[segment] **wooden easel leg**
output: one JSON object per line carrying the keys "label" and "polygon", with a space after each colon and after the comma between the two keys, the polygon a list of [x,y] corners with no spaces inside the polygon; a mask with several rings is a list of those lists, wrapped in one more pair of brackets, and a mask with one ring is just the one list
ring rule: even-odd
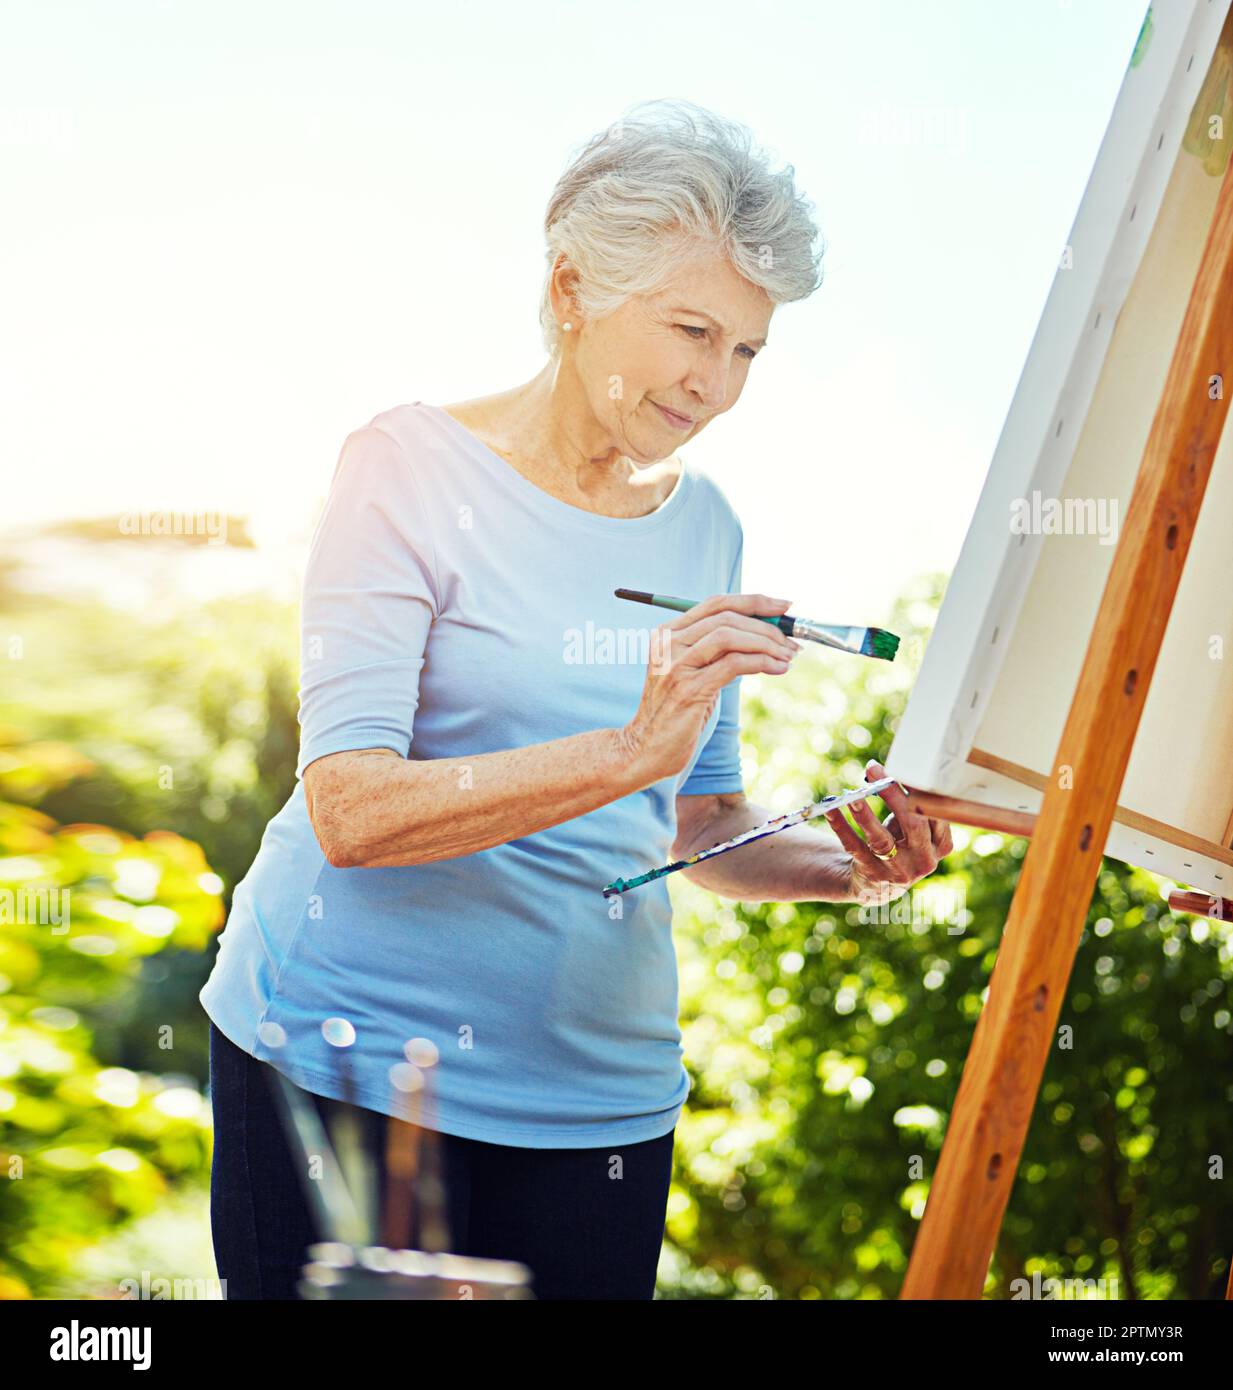
{"label": "wooden easel leg", "polygon": [[[1226,172],[1201,261],[1151,431],[1044,800],[1008,917],[985,1008],[977,1024],[901,1298],[979,1298],[1015,1176],[1114,811],[1233,390],[1233,166]],[[1073,788],[1058,785],[1063,766],[1073,770]],[[1213,400],[1212,378],[1223,377],[1223,388]]]}

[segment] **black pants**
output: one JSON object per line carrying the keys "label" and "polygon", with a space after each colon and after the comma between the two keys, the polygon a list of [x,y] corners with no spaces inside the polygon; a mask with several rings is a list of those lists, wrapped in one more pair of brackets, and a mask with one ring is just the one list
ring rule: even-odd
{"label": "black pants", "polygon": [[[649,1299],[653,1296],[671,1173],[674,1133],[648,1141],[583,1149],[544,1149],[499,1145],[442,1134],[435,1138],[446,1191],[451,1250],[458,1254],[519,1261],[529,1267],[538,1299]],[[211,1224],[218,1274],[230,1299],[294,1299],[307,1246],[323,1237],[314,1224],[290,1137],[285,1134],[270,1086],[269,1067],[233,1044],[210,1023],[210,1067],[215,1142],[211,1178]],[[384,1116],[368,1109],[352,1108],[384,1192]],[[341,1103],[310,1096],[323,1120],[338,1113]]]}

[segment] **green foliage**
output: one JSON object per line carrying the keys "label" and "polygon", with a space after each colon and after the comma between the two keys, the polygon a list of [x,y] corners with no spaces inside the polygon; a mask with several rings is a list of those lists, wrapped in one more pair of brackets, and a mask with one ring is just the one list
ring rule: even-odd
{"label": "green foliage", "polygon": [[[257,597],[228,597],[195,606],[173,601],[139,614],[98,603],[43,599],[31,604],[18,595],[6,605],[21,636],[21,659],[6,662],[5,696],[0,702],[0,741],[34,743],[39,750],[26,767],[8,772],[11,793],[59,821],[104,824],[139,838],[154,826],[198,843],[224,884],[224,903],[253,860],[266,825],[292,791],[298,744],[297,706],[298,660],[295,605]],[[211,965],[213,952],[163,952],[143,968],[140,989],[131,991],[97,1022],[96,1042],[104,1054],[130,1067],[157,1070],[156,1024],[169,1018],[193,1019],[192,1031],[185,1036],[180,1065],[204,1084],[208,1071],[207,1032],[197,997]],[[70,759],[74,776],[44,778],[49,758]]]}
{"label": "green foliage", "polygon": [[[180,1177],[200,1177],[208,1163],[209,1116],[198,1088],[185,1076],[148,1074],[99,1063],[94,1052],[94,1020],[135,988],[143,961],[169,949],[200,953],[223,919],[222,883],[196,845],[168,831],[151,831],[141,839],[99,824],[59,825],[44,812],[8,799],[0,801],[0,1168],[0,1297],[51,1296],[63,1286],[76,1256],[114,1225],[152,1211]],[[72,749],[10,745],[0,749],[0,796],[11,797],[49,788],[82,767]],[[161,1026],[157,1043],[165,1062],[175,1056],[176,1024],[170,1017]]]}
{"label": "green foliage", "polygon": [[80,1296],[82,1282],[105,1280],[104,1270],[126,1271],[123,1251],[136,1249],[130,1231],[163,1229],[183,1201],[196,1202],[198,1228],[208,1231],[202,1187],[208,1164],[209,1115],[200,1090],[208,1076],[207,1027],[197,997],[214,955],[205,948],[221,923],[231,890],[250,865],[266,825],[292,789],[297,748],[295,608],[260,597],[227,598],[196,606],[169,599],[137,614],[99,603],[29,595],[14,583],[0,560],[0,597],[10,628],[0,726],[0,892],[40,886],[70,891],[71,931],[9,920],[0,927],[0,1162],[21,1169],[0,1187],[0,1296]]}
{"label": "green foliage", "polygon": [[156,825],[200,842],[230,890],[249,868],[265,825],[292,791],[298,742],[296,715],[298,661],[294,606],[256,597],[233,598],[136,614],[100,603],[44,602],[21,615],[22,658],[8,663],[0,719],[26,739],[66,744],[94,765],[81,776],[48,790],[38,804],[57,820],[102,822],[137,835]]}
{"label": "green foliage", "polygon": [[[855,905],[730,903],[686,883],[676,883],[686,1058],[695,1084],[678,1132],[678,1180],[671,1199],[666,1297],[887,1298],[898,1293],[1025,851],[1025,840],[956,829],[956,848],[928,884],[962,890],[965,911],[913,914],[906,900],[869,922]],[[1107,1297],[1219,1297],[1233,1234],[1222,1163],[1233,1150],[1232,1090],[1224,1063],[1232,1030],[1228,927],[1167,913],[1167,886],[1147,872],[1104,861],[1061,1017],[1062,1030],[1051,1058],[987,1287],[988,1297],[1014,1297],[1024,1278],[1118,1279]],[[902,669],[844,656],[809,657],[747,698],[743,732],[750,799],[777,813],[862,781],[867,757],[885,758],[940,597],[936,583],[902,600],[888,627],[908,637]]]}

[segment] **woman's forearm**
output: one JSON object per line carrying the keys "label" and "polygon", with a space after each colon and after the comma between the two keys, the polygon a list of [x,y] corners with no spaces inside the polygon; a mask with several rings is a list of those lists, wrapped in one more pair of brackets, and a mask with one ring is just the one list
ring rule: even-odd
{"label": "woman's forearm", "polygon": [[[850,888],[851,856],[831,834],[802,823],[742,846],[682,871],[690,880],[724,898],[745,902],[854,901]],[[723,842],[772,819],[775,813],[745,801],[739,806],[721,810],[698,830],[691,843],[677,849],[683,857]]]}
{"label": "woman's forearm", "polygon": [[649,784],[624,730],[612,728],[584,732],[542,744],[472,756],[411,761],[388,749],[339,752],[314,761],[303,772],[310,821],[329,862],[338,867],[392,867],[413,865],[475,853],[583,815]]}

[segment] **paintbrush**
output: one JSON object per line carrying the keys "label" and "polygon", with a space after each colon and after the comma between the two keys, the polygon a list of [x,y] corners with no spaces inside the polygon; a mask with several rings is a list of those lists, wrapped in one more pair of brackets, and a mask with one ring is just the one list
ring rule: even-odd
{"label": "paintbrush", "polygon": [[[880,628],[825,624],[805,618],[786,615],[775,616],[755,615],[762,621],[775,626],[788,637],[806,640],[847,652],[890,661],[894,659],[900,640],[897,635]],[[696,606],[701,600],[684,599],[622,588],[614,590],[616,597],[684,612]]]}
{"label": "paintbrush", "polygon": [[615,879],[601,890],[605,897],[621,893],[745,844],[880,792],[894,783],[896,779],[887,777],[806,806],[797,811],[776,817],[733,838],[680,860],[628,880],[621,878]]}
{"label": "paintbrush", "polygon": [[419,1249],[430,1252],[446,1252],[449,1248],[450,1238],[440,1136],[435,1128],[433,1074],[439,1059],[438,1048],[428,1038],[413,1038],[404,1046],[404,1056],[421,1072],[422,1084],[416,1093],[419,1148],[417,1157],[419,1238]]}
{"label": "paintbrush", "polygon": [[[368,1221],[357,1206],[320,1117],[304,1093],[272,1064],[266,1074],[287,1137],[299,1151],[296,1163],[320,1240],[359,1245],[368,1238]],[[314,1169],[320,1172],[319,1177],[313,1175]]]}
{"label": "paintbrush", "polygon": [[[382,1240],[386,1247],[393,1249],[411,1248],[414,1237],[415,1192],[419,1169],[419,1126],[412,1119],[393,1114],[387,1117],[385,1158],[387,1173],[386,1193],[382,1219]],[[403,1061],[391,1068],[395,1108],[410,1108],[409,1094],[423,1087],[423,1076],[419,1067]]]}
{"label": "paintbrush", "polygon": [[338,1162],[368,1231],[374,1230],[376,1217],[378,1182],[373,1163],[365,1147],[357,1104],[349,1050],[355,1044],[357,1036],[354,1026],[342,1017],[331,1017],[323,1022],[321,1030],[324,1038],[334,1050],[338,1063],[336,1070],[340,1080],[341,1106],[337,1108],[330,1127],[332,1139]]}
{"label": "paintbrush", "polygon": [[1170,911],[1196,915],[1200,915],[1227,922],[1233,922],[1233,900],[1195,891],[1174,891],[1169,894],[1168,903]]}

